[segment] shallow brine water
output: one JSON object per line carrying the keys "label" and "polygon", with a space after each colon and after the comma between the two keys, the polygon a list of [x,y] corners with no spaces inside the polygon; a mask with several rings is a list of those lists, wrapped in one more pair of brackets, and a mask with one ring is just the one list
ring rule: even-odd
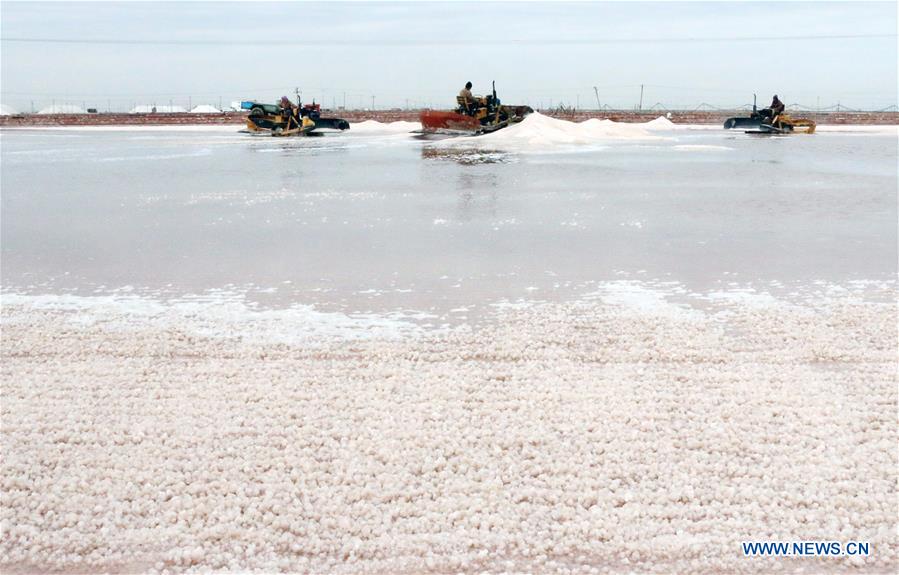
{"label": "shallow brine water", "polygon": [[160,299],[236,297],[255,306],[282,308],[299,304],[348,313],[417,310],[444,319],[476,318],[493,303],[523,300],[564,300],[624,285],[629,294],[637,284],[681,299],[727,291],[774,293],[777,297],[815,297],[832,290],[893,280],[896,270],[896,130],[821,132],[812,136],[758,137],[715,129],[686,129],[661,122],[637,126],[595,122],[593,133],[540,116],[537,121],[483,138],[425,141],[409,133],[417,125],[362,123],[345,133],[300,139],[277,139],[238,133],[238,128],[5,131],[2,135],[3,290],[8,294],[138,295]]}

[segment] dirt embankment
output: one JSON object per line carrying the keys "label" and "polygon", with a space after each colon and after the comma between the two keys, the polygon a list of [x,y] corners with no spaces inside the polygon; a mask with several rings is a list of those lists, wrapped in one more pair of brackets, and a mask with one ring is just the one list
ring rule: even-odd
{"label": "dirt embankment", "polygon": [[[61,126],[142,125],[220,125],[241,124],[245,122],[246,114],[242,112],[225,112],[218,114],[190,113],[161,113],[139,114],[115,113],[87,114],[29,114],[0,116],[0,127]],[[798,116],[814,119],[820,124],[850,124],[887,125],[899,124],[899,112],[825,112],[821,113],[797,113]],[[573,121],[583,121],[591,118],[608,119],[618,122],[646,122],[666,114],[658,111],[595,111],[586,110],[573,112],[543,111],[548,116]],[[342,117],[351,122],[374,120],[382,122],[405,121],[418,121],[419,110],[397,111],[325,111],[324,115]],[[690,124],[719,124],[729,117],[746,115],[746,111],[671,111],[669,118],[673,123]]]}

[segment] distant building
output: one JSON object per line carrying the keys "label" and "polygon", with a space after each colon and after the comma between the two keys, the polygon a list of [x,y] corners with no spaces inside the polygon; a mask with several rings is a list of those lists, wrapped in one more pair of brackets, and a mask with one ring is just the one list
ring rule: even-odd
{"label": "distant building", "polygon": [[172,105],[173,106],[165,105],[138,105],[130,110],[130,113],[135,114],[162,113],[186,113],[187,111],[184,107]]}
{"label": "distant building", "polygon": [[76,105],[68,104],[56,104],[43,108],[37,112],[40,114],[83,114],[86,112],[82,108]]}

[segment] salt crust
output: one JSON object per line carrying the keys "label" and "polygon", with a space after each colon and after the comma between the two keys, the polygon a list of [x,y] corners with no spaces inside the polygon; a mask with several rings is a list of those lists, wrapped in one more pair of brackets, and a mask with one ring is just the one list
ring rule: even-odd
{"label": "salt crust", "polygon": [[[4,298],[2,353],[2,487],[0,565],[7,571],[207,572],[211,571],[340,573],[449,572],[659,573],[896,572],[896,306],[833,299],[826,307],[748,306],[725,300],[728,314],[669,314],[595,301],[498,307],[496,322],[483,328],[401,338],[325,339],[316,346],[254,343],[228,333],[202,338],[150,314],[124,329],[113,321],[84,321],[78,306],[35,306]],[[858,540],[872,542],[868,558],[752,559],[741,557],[741,540]]]}
{"label": "salt crust", "polygon": [[[53,310],[70,312],[69,321],[81,326],[103,323],[107,330],[139,329],[149,322],[159,328],[187,331],[196,336],[229,337],[237,333],[244,342],[315,345],[325,340],[393,339],[420,334],[423,329],[410,320],[421,319],[421,312],[395,312],[387,314],[348,314],[320,311],[309,305],[295,305],[282,309],[258,309],[246,301],[244,293],[213,290],[209,293],[168,301],[127,294],[115,294],[86,297],[71,295],[23,295],[4,293],[1,298],[4,306],[14,306],[37,311]],[[4,317],[4,325],[17,319]]]}

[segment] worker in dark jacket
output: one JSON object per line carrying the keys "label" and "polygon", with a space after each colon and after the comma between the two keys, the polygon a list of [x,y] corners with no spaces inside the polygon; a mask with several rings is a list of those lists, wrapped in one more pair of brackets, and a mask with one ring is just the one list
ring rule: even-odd
{"label": "worker in dark jacket", "polygon": [[785,109],[785,105],[781,102],[776,94],[775,94],[771,103],[770,108],[775,116],[782,114]]}
{"label": "worker in dark jacket", "polygon": [[283,119],[288,122],[288,129],[291,125],[291,121],[295,122],[299,125],[299,110],[297,106],[293,105],[289,98],[283,95],[278,105],[281,107],[281,114]]}
{"label": "worker in dark jacket", "polygon": [[773,122],[776,117],[783,113],[785,106],[779,99],[777,95],[774,95],[770,106],[759,111],[759,113],[763,120],[767,122]]}

